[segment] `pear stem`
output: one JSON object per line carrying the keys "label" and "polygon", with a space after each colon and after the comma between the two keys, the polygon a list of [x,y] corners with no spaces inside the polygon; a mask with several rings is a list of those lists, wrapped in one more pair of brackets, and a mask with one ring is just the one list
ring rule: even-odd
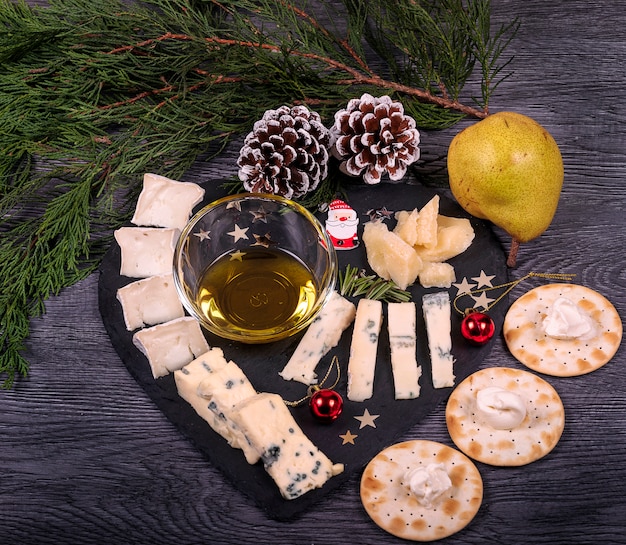
{"label": "pear stem", "polygon": [[509,268],[515,268],[516,266],[517,255],[520,247],[520,242],[514,238],[511,240],[511,245],[508,256],[507,263],[506,263]]}

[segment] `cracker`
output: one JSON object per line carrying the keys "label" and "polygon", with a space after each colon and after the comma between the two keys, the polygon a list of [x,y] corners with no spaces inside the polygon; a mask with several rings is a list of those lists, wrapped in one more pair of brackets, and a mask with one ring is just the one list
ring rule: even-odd
{"label": "cracker", "polygon": [[[540,286],[528,291],[513,303],[508,311],[503,324],[503,332],[506,343],[512,355],[528,368],[547,375],[564,377],[583,375],[598,369],[609,361],[617,351],[622,339],[622,322],[615,308],[604,296],[584,286],[565,283],[555,283]],[[558,297],[564,297],[572,301],[591,317],[596,327],[592,337],[584,339],[557,339],[546,335],[541,328],[543,320]]]}
{"label": "cracker", "polygon": [[[484,463],[496,466],[521,466],[540,459],[552,451],[560,439],[564,427],[565,417],[563,404],[556,390],[547,381],[528,371],[499,367],[481,370],[469,376],[452,391],[446,406],[446,422],[450,436],[457,447],[470,457]],[[476,412],[476,395],[482,389],[495,386],[518,394],[526,404],[526,414],[524,420],[513,429],[495,429],[483,421]]]}
{"label": "cracker", "polygon": [[[441,539],[460,531],[474,518],[480,507],[483,495],[483,483],[480,474],[472,461],[458,450],[436,442],[424,440],[411,440],[390,446],[379,453],[369,462],[362,476],[360,488],[361,499],[367,513],[378,526],[391,534],[404,539],[423,542]],[[440,463],[444,465],[452,483],[452,489],[438,504],[431,508],[422,507],[403,481],[407,470],[433,463]]]}

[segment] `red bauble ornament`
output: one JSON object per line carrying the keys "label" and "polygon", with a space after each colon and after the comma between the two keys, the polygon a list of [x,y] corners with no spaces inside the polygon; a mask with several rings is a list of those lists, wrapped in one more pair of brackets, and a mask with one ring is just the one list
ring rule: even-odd
{"label": "red bauble ornament", "polygon": [[491,317],[482,312],[475,311],[471,311],[466,314],[461,323],[461,333],[465,339],[476,345],[484,345],[492,338],[495,332],[495,324]]}
{"label": "red bauble ornament", "polygon": [[317,389],[312,395],[310,399],[310,408],[315,418],[323,422],[329,423],[337,419],[343,410],[343,399],[339,393],[329,389]]}

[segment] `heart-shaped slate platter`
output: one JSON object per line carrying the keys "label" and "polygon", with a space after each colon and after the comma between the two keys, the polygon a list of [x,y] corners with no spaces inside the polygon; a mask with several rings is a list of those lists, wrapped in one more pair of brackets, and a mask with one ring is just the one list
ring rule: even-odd
{"label": "heart-shaped slate platter", "polygon": [[[436,288],[424,289],[418,283],[409,289],[417,306],[418,362],[422,365],[421,392],[417,399],[395,401],[386,320],[386,311],[379,341],[373,398],[361,403],[351,402],[346,399],[346,372],[352,333],[351,328],[345,331],[338,346],[329,352],[317,367],[317,374],[322,379],[331,365],[332,356],[337,356],[340,366],[340,379],[335,389],[344,397],[344,408],[340,417],[328,425],[315,420],[306,402],[290,410],[306,435],[334,462],[346,464],[344,472],[332,478],[322,487],[293,500],[284,500],[260,463],[249,465],[240,451],[232,449],[223,438],[214,432],[177,393],[173,375],[154,380],[146,357],[132,344],[133,332],[126,330],[121,306],[116,297],[118,288],[136,280],[119,275],[120,249],[114,241],[102,262],[99,286],[99,305],[104,324],[114,347],[131,374],[171,422],[243,493],[251,497],[272,519],[285,520],[302,513],[365,466],[379,451],[393,443],[405,432],[434,410],[451,393],[451,388],[433,389],[431,380],[430,359],[421,304],[423,294],[440,290]],[[257,391],[276,392],[289,401],[299,400],[307,396],[307,387],[299,382],[285,381],[279,375],[303,334],[266,345],[247,345],[222,339],[206,333],[209,345],[222,347],[226,358],[239,364]],[[468,283],[476,288],[501,285],[509,280],[504,250],[487,222],[470,217],[451,199],[440,194],[440,213],[449,216],[470,218],[476,237],[467,251],[448,261],[455,267],[457,284]],[[436,194],[436,190],[404,183],[383,183],[374,186],[354,185],[348,186],[341,198],[359,214],[359,239],[364,225],[376,211],[383,212],[390,230],[396,223],[392,212],[422,207]],[[490,342],[482,346],[470,345],[460,334],[461,315],[452,309],[452,352],[456,361],[454,366],[457,384],[477,369],[490,350]],[[349,264],[369,271],[363,242],[356,248],[337,252],[341,271]],[[205,185],[206,195],[199,208],[224,194],[221,184],[214,181]],[[496,336],[501,330],[507,305],[502,300],[489,311],[496,325]],[[460,308],[471,308],[474,302],[468,295],[459,300]],[[451,300],[458,296],[460,288],[454,284],[449,290]],[[488,292],[490,299],[497,297],[498,291]],[[317,215],[324,224],[325,213]]]}

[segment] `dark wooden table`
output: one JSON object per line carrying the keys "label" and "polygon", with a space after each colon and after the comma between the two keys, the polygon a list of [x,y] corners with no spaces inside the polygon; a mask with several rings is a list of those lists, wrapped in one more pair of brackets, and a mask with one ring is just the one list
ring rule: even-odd
{"label": "dark wooden table", "polygon": [[[242,544],[401,543],[375,526],[365,514],[358,497],[359,474],[294,522],[274,522],[225,480],[166,419],[133,380],[110,344],[98,310],[96,274],[48,302],[46,316],[33,322],[27,355],[32,363],[31,376],[0,396],[0,543],[31,544],[180,543]],[[563,197],[551,228],[538,239],[522,247],[515,276],[532,271],[577,273],[576,281],[605,294],[626,317],[625,229],[626,199],[626,5],[622,0],[545,2],[537,0],[495,0],[493,8],[495,21],[520,16],[521,28],[509,51],[515,53],[514,75],[500,87],[492,103],[492,110],[513,110],[533,116],[552,133],[561,147],[566,169]],[[522,468],[496,468],[478,464],[485,485],[483,505],[473,522],[462,532],[444,541],[451,544],[626,544],[626,357],[623,347],[608,365],[585,377],[549,379],[562,396],[566,411],[566,427],[559,445],[548,457]],[[429,439],[452,445],[445,426],[443,405],[403,437]],[[520,367],[499,337],[484,366]],[[190,171],[188,178],[233,172],[232,155]],[[423,134],[423,146],[445,146],[458,128],[436,134]]]}

